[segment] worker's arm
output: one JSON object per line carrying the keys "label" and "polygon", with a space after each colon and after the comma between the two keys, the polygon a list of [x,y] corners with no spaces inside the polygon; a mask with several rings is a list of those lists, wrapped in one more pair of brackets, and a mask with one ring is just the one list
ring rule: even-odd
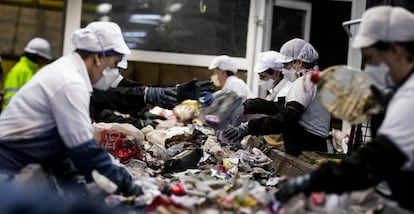
{"label": "worker's arm", "polygon": [[60,136],[68,150],[69,157],[78,171],[85,176],[88,181],[92,181],[92,170],[97,170],[117,185],[119,191],[129,195],[135,188],[132,180],[132,176],[127,172],[125,168],[115,165],[112,161],[108,153],[98,145],[98,143],[94,140],[92,124],[89,115],[89,102],[90,96],[88,90],[87,92],[82,82],[77,82],[62,86],[54,95],[50,100],[50,104],[57,127]]}
{"label": "worker's arm", "polygon": [[304,111],[304,106],[298,102],[292,101],[287,103],[285,107],[280,110],[279,112],[274,115],[266,117],[258,118],[259,119],[250,120],[248,124],[249,134],[254,135],[279,134],[286,128],[287,128],[292,124],[296,124],[299,120]]}
{"label": "worker's arm", "polygon": [[122,193],[127,196],[132,195],[138,195],[143,194],[139,187],[135,186],[133,183],[132,177],[129,173],[124,167],[116,166],[112,161],[108,154],[104,149],[99,146],[95,140],[91,140],[77,146],[70,148],[68,154],[77,170],[83,175],[85,176],[88,181],[92,181],[92,171],[96,170],[103,175],[108,178],[118,186],[117,192]]}
{"label": "worker's arm", "polygon": [[223,133],[226,138],[230,140],[239,140],[245,136],[250,135],[256,135],[277,134],[281,133],[285,128],[289,128],[293,124],[297,124],[301,116],[304,111],[304,106],[297,102],[293,101],[288,103],[287,103],[285,107],[281,109],[281,111],[272,116],[263,117],[256,119],[251,120],[247,123],[242,124],[238,127],[233,127],[225,129]]}
{"label": "worker's arm", "polygon": [[407,161],[407,157],[402,153],[394,143],[389,140],[386,136],[380,135],[372,142],[361,148],[350,156],[339,163],[331,162],[326,162],[320,165],[318,169],[304,176],[292,178],[281,184],[279,190],[276,194],[276,198],[282,201],[286,201],[293,196],[301,192],[307,193],[323,191],[329,193],[335,193],[339,194],[344,192],[365,189],[374,186],[383,180],[389,180],[393,176],[397,176],[403,164]]}
{"label": "worker's arm", "polygon": [[244,104],[244,113],[247,114],[260,114],[273,115],[279,112],[280,112],[283,107],[280,103],[259,98],[254,98],[252,99],[247,99],[245,103]]}
{"label": "worker's arm", "polygon": [[131,114],[135,114],[145,107],[147,105],[144,98],[145,93],[145,87],[138,86],[136,87],[123,87],[111,88],[107,91],[103,91],[94,89],[90,101],[91,107],[95,113],[95,115],[100,113],[104,109],[116,110],[123,113]]}

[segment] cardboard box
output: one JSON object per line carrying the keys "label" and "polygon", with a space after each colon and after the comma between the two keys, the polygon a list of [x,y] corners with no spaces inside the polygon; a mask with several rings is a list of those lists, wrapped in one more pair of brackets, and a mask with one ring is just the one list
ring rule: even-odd
{"label": "cardboard box", "polygon": [[317,168],[317,165],[313,165],[306,162],[296,157],[287,154],[281,151],[276,149],[271,149],[273,150],[268,150],[267,155],[273,160],[271,166],[271,170],[278,176],[287,176],[289,177],[301,175],[305,174]]}

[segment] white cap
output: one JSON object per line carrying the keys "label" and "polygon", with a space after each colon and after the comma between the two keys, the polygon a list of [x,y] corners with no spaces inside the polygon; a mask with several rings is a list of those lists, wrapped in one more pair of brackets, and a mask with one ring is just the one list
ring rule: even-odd
{"label": "white cap", "polygon": [[236,73],[238,69],[236,64],[232,61],[230,57],[226,55],[223,55],[216,57],[212,62],[208,68],[210,70],[217,68],[218,68],[225,71],[230,71],[234,73]]}
{"label": "white cap", "polygon": [[281,69],[283,68],[283,64],[278,61],[282,61],[286,58],[283,55],[276,51],[266,51],[259,54],[258,60],[255,66],[254,71],[256,73],[260,73],[265,71],[270,68],[271,69]]}
{"label": "white cap", "polygon": [[380,41],[385,42],[401,42],[414,41],[414,14],[405,9],[401,7],[383,6],[377,6],[367,9],[362,16],[361,23],[359,27],[356,35],[352,45],[355,48],[362,48],[370,46]]}
{"label": "white cap", "polygon": [[101,21],[97,21],[89,24],[84,28],[79,29],[73,32],[71,40],[74,46],[78,49],[93,52],[101,52],[108,51],[112,50],[122,55],[130,54],[130,50],[126,44],[123,37],[120,27],[116,23],[112,22]]}
{"label": "white cap", "polygon": [[36,37],[29,41],[24,49],[24,51],[28,53],[35,54],[44,58],[48,60],[52,59],[50,52],[50,45],[48,41],[42,38]]}
{"label": "white cap", "polygon": [[310,43],[306,43],[302,48],[299,53],[298,57],[296,58],[301,60],[304,62],[311,63],[317,61],[319,57],[319,55],[318,53]]}
{"label": "white cap", "polygon": [[298,58],[299,55],[301,50],[303,47],[307,42],[305,40],[298,38],[294,38],[284,43],[280,49],[280,53],[285,56],[285,57],[284,61],[281,61],[281,63],[285,63],[290,62]]}

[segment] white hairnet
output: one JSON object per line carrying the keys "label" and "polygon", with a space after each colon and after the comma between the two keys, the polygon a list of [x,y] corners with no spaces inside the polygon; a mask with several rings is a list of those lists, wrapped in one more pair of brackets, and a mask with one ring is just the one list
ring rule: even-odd
{"label": "white hairnet", "polygon": [[283,44],[281,48],[280,49],[280,53],[286,57],[286,62],[289,62],[294,60],[297,59],[303,47],[307,42],[304,40],[299,38],[295,38],[293,39],[292,39]]}
{"label": "white hairnet", "polygon": [[308,63],[315,62],[319,57],[319,55],[312,45],[304,40],[299,38],[295,38],[290,40],[283,45],[282,46],[280,50],[280,53],[284,55],[286,57],[286,61],[284,62],[289,62],[296,59],[299,59],[303,61]]}
{"label": "white hairnet", "polygon": [[112,50],[118,53],[123,55],[131,53],[123,38],[122,33],[120,27],[116,23],[112,22],[101,21],[97,21],[89,24],[84,28],[79,29],[73,32],[72,35],[71,40],[74,46],[78,49],[84,50],[92,52],[101,52],[108,51]]}
{"label": "white hairnet", "polygon": [[298,56],[297,59],[299,59],[305,62],[310,63],[314,62],[319,59],[319,55],[312,45],[310,43],[306,43],[302,48],[300,51]]}

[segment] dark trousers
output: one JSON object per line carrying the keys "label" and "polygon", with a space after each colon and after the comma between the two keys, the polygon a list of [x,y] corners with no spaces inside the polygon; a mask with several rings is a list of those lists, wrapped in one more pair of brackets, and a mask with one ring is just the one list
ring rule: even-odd
{"label": "dark trousers", "polygon": [[288,127],[283,133],[283,137],[284,145],[286,153],[291,155],[297,157],[304,151],[316,151],[327,152],[327,145],[325,137],[318,136],[311,133],[307,131],[299,124],[295,124]]}

